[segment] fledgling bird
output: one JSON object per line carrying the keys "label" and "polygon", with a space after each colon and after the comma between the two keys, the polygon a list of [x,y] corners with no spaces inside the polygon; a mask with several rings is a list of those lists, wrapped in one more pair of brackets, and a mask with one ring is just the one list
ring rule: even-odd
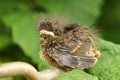
{"label": "fledgling bird", "polygon": [[68,71],[74,69],[83,69],[88,68],[92,66],[96,63],[98,58],[100,57],[100,53],[93,44],[91,35],[87,29],[80,25],[75,23],[62,25],[61,24],[58,20],[46,19],[42,21],[41,21],[39,25],[41,45],[40,43],[40,50],[39,55],[40,53],[40,57],[48,63],[54,66],[63,70],[64,71]]}

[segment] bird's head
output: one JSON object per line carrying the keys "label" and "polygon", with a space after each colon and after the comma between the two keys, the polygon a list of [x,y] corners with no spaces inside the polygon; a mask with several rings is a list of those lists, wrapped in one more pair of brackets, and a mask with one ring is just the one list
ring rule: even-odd
{"label": "bird's head", "polygon": [[40,36],[42,41],[47,41],[55,36],[55,34],[53,32],[45,30],[45,29],[41,30],[40,31]]}
{"label": "bird's head", "polygon": [[58,37],[62,35],[63,33],[62,27],[60,27],[58,22],[56,21],[57,22],[48,21],[44,21],[40,23],[39,29],[40,33],[40,37],[42,41],[50,41],[48,40],[52,39],[57,36]]}

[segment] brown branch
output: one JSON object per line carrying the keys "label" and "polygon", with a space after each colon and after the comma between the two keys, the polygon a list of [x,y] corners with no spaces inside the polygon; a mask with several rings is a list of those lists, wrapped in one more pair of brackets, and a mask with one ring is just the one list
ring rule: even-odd
{"label": "brown branch", "polygon": [[25,77],[29,80],[51,80],[56,77],[62,73],[62,71],[56,68],[54,68],[47,70],[39,72],[31,65],[27,63],[23,62],[8,62],[10,63],[5,63],[0,65],[0,78],[2,78],[12,76],[21,75]]}

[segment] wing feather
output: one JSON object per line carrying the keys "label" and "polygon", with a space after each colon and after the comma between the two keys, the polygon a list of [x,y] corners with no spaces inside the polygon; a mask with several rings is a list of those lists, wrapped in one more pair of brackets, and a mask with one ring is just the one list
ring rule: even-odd
{"label": "wing feather", "polygon": [[60,48],[54,51],[51,56],[58,64],[58,65],[62,67],[77,68],[82,69],[87,68],[94,65],[96,61],[96,58],[91,56],[85,56],[79,57],[73,54],[69,54],[71,53],[66,49],[68,48],[63,47],[61,48]]}

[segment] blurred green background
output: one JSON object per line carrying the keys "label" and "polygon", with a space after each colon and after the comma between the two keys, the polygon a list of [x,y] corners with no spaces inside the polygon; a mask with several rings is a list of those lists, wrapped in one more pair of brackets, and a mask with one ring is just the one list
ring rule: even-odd
{"label": "blurred green background", "polygon": [[[40,60],[38,52],[39,52],[39,41],[40,43],[39,37],[39,33],[36,28],[34,17],[38,14],[51,13],[62,15],[67,15],[73,22],[77,22],[81,24],[88,25],[92,25],[96,27],[102,36],[104,40],[110,41],[117,44],[120,44],[120,0],[0,0],[0,63],[2,63],[14,61],[22,61],[27,62],[31,64],[38,70],[43,70],[48,68],[51,66]],[[11,77],[4,79],[0,79],[1,80],[24,80],[24,78],[20,77]],[[97,80],[96,77],[93,79],[81,79],[84,80]],[[107,79],[99,78],[101,80],[109,80],[111,79]],[[70,79],[73,80],[81,80],[79,79]],[[84,74],[83,71],[81,74],[85,75]],[[62,79],[57,79],[60,80],[64,80]],[[95,75],[94,73],[90,73]],[[120,79],[115,79],[118,80]]]}

